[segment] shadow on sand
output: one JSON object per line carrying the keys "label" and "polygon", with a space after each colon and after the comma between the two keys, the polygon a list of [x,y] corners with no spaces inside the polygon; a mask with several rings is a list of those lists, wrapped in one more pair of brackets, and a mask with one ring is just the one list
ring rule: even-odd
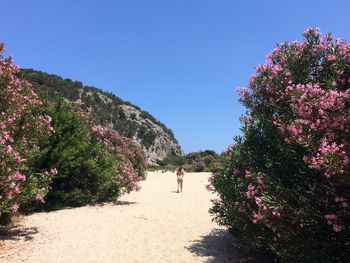
{"label": "shadow on sand", "polygon": [[208,234],[209,235],[202,236],[200,240],[194,240],[190,246],[186,247],[190,252],[195,254],[199,257],[212,257],[204,262],[208,263],[223,263],[234,262],[238,263],[236,248],[234,246],[235,241],[234,237],[230,234],[228,230],[220,229],[215,229]]}
{"label": "shadow on sand", "polygon": [[36,227],[24,227],[23,225],[15,224],[16,225],[8,226],[0,226],[0,239],[1,241],[10,240],[23,240],[27,241],[33,239],[35,235],[39,233],[38,228]]}
{"label": "shadow on sand", "polygon": [[128,201],[117,201],[112,203],[114,204],[112,205],[117,205],[117,206],[121,205],[125,206],[127,205],[131,205],[138,204],[138,202]]}
{"label": "shadow on sand", "polygon": [[131,205],[138,204],[138,202],[128,201],[116,201],[112,202],[108,202],[102,203],[91,204],[88,206],[97,207],[104,207],[105,205],[122,206],[127,206]]}

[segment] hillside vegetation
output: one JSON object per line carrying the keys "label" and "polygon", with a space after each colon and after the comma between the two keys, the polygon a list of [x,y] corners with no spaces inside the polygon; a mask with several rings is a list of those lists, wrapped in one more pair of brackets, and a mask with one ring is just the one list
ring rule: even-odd
{"label": "hillside vegetation", "polygon": [[192,152],[181,156],[169,155],[163,160],[158,162],[158,166],[150,167],[150,169],[161,170],[175,170],[177,167],[182,166],[186,172],[215,172],[219,171],[221,165],[221,161],[224,155],[218,155],[215,151],[209,150],[204,150],[206,151]]}
{"label": "hillside vegetation", "polygon": [[82,82],[69,79],[64,79],[56,75],[46,73],[32,69],[21,69],[21,77],[25,79],[32,84],[35,90],[42,99],[52,100],[60,96],[71,103],[78,104],[85,110],[94,116],[97,121],[103,126],[112,128],[118,131],[121,135],[131,139],[141,146],[147,154],[148,163],[155,163],[163,159],[169,154],[177,156],[181,155],[182,151],[172,131],[159,121],[147,112],[142,110],[137,106],[123,100],[113,94],[91,86],[84,86]]}

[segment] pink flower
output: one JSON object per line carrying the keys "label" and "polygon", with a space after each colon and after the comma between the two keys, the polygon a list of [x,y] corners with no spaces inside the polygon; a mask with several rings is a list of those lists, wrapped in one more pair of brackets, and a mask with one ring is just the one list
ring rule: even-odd
{"label": "pink flower", "polygon": [[6,153],[11,153],[13,148],[12,147],[11,145],[7,145],[6,148]]}
{"label": "pink flower", "polygon": [[7,198],[11,200],[13,197],[13,193],[12,192],[8,192],[7,194]]}
{"label": "pink flower", "polygon": [[206,187],[207,191],[211,192],[215,190],[214,189],[209,183]]}
{"label": "pink flower", "polygon": [[275,74],[280,72],[283,71],[282,67],[278,64],[276,65],[274,65],[272,69],[273,73],[275,73]]}
{"label": "pink flower", "polygon": [[14,203],[11,207],[12,212],[15,213],[16,213],[19,208],[19,204],[18,203]]}
{"label": "pink flower", "polygon": [[255,197],[255,201],[258,206],[261,206],[262,202],[261,198],[257,197]]}
{"label": "pink flower", "polygon": [[328,214],[324,216],[326,219],[331,220],[336,220],[337,218],[338,217],[334,214]]}
{"label": "pink flower", "polygon": [[17,171],[16,172],[12,177],[13,179],[18,180],[25,181],[26,180],[26,176]]}
{"label": "pink flower", "polygon": [[248,187],[246,194],[247,197],[249,198],[253,198],[255,195],[255,186],[251,184],[249,184]]}
{"label": "pink flower", "polygon": [[273,212],[272,210],[272,214],[277,217],[280,217],[280,212],[278,210],[274,210]]}
{"label": "pink flower", "polygon": [[52,118],[50,116],[46,115],[45,115],[43,119],[44,122],[48,124],[50,124],[52,120]]}
{"label": "pink flower", "polygon": [[312,35],[316,35],[316,36],[320,35],[320,32],[321,34],[320,28],[317,27],[315,28],[310,27],[306,29],[303,33],[304,36],[306,36],[310,34]]}
{"label": "pink flower", "polygon": [[333,226],[333,230],[336,232],[340,232],[342,229],[343,228],[339,225],[335,224]]}
{"label": "pink flower", "polygon": [[20,192],[20,189],[18,185],[16,185],[14,189],[17,194],[21,193]]}
{"label": "pink flower", "polygon": [[211,198],[211,202],[215,205],[220,204],[221,200],[220,202],[220,199],[216,198],[212,199]]}
{"label": "pink flower", "polygon": [[55,168],[51,168],[53,169],[50,169],[49,173],[50,171],[50,174],[55,175],[58,173],[57,169]]}
{"label": "pink flower", "polygon": [[328,61],[332,61],[336,60],[336,56],[332,54],[328,54],[327,53],[326,58]]}
{"label": "pink flower", "polygon": [[43,195],[39,194],[37,194],[35,198],[36,201],[43,202],[44,200],[44,199]]}

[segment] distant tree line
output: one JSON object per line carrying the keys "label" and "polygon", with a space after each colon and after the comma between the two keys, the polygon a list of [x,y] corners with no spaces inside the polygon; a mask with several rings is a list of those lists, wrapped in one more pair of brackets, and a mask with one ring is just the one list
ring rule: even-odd
{"label": "distant tree line", "polygon": [[150,167],[151,169],[170,170],[174,170],[181,165],[187,172],[216,172],[220,169],[221,163],[222,155],[218,154],[214,151],[210,150],[206,150],[204,151],[194,152],[181,156],[169,155],[161,161],[159,161],[157,166]]}

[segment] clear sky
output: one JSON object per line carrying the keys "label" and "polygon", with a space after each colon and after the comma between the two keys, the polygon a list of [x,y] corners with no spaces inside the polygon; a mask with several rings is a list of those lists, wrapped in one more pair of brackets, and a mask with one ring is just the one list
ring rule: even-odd
{"label": "clear sky", "polygon": [[276,43],[301,39],[301,34],[308,26],[317,26],[325,33],[332,32],[336,36],[350,40],[350,0],[295,0],[291,1],[271,0],[238,1],[234,0],[72,0],[49,1],[39,0],[5,1],[0,0],[1,14],[0,40],[6,43],[6,54],[14,57],[16,64],[56,74],[63,77],[81,81],[86,85],[94,86],[110,92],[141,107],[172,129],[185,152],[212,149],[220,152],[232,141],[232,137],[240,133],[239,117],[245,110],[239,103],[235,88],[239,86],[246,86],[249,77],[257,64],[264,62],[266,54],[273,49]]}

